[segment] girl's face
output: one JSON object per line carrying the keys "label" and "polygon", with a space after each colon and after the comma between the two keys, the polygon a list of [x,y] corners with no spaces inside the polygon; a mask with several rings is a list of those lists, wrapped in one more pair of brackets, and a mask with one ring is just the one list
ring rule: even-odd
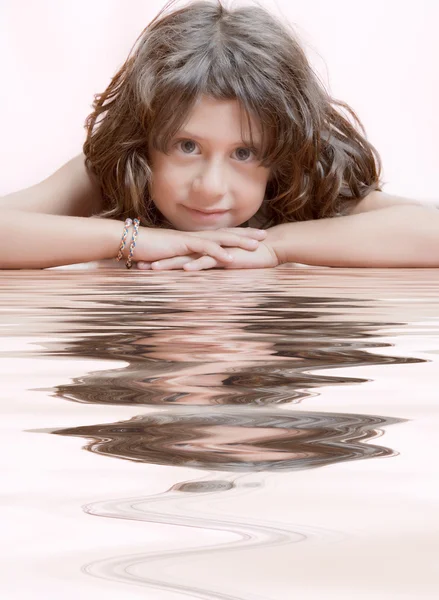
{"label": "girl's face", "polygon": [[[150,157],[152,169],[151,193],[153,201],[160,212],[177,230],[196,231],[239,226],[255,215],[262,203],[269,175],[269,169],[261,165],[257,157],[258,148],[252,150],[241,138],[241,118],[244,136],[249,135],[245,115],[241,116],[238,101],[234,100],[220,101],[204,96],[199,99],[187,121],[171,141],[166,154],[150,147]],[[254,145],[260,143],[260,129],[257,122],[251,120]]]}

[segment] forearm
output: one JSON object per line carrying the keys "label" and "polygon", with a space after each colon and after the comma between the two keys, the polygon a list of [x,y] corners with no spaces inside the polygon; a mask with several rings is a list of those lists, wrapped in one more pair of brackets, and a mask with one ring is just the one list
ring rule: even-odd
{"label": "forearm", "polygon": [[415,206],[394,206],[384,209],[347,216],[289,223],[276,226],[269,229],[267,238],[278,256],[281,263],[294,262],[320,266],[345,267],[374,267],[378,268],[401,267],[439,267],[439,213],[438,209]]}
{"label": "forearm", "polygon": [[2,210],[0,214],[0,238],[2,242],[2,248],[0,252],[0,269],[34,269],[86,262],[116,257],[123,229],[123,223],[114,220],[52,215],[31,212],[7,210]]}

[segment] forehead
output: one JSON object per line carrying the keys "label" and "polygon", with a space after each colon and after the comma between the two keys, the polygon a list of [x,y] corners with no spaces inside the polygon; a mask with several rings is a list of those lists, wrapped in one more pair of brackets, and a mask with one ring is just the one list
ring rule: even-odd
{"label": "forehead", "polygon": [[201,96],[196,102],[179,130],[187,130],[197,136],[202,137],[209,134],[225,142],[228,141],[232,143],[238,141],[242,138],[247,139],[252,135],[255,142],[261,138],[261,131],[259,121],[251,115],[247,115],[241,104],[236,99],[224,100],[218,100],[214,98],[206,96]]}

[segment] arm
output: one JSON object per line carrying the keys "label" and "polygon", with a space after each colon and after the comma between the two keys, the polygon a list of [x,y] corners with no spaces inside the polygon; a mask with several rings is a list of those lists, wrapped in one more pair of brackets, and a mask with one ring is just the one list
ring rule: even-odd
{"label": "arm", "polygon": [[25,189],[17,191],[0,198],[0,238],[2,242],[0,253],[0,269],[42,268],[112,258],[116,256],[122,230],[121,222],[86,218],[101,211],[103,203],[99,183],[93,174],[86,168],[83,153],[73,158],[44,180]]}
{"label": "arm", "polygon": [[281,263],[294,262],[320,266],[385,268],[394,267],[439,267],[439,211],[431,207],[407,205],[398,205],[346,216],[282,224],[269,229],[266,241],[271,244]]}
{"label": "arm", "polygon": [[1,210],[0,215],[0,238],[2,242],[2,247],[0,251],[0,269],[35,269],[114,258],[117,254],[122,232],[122,222],[113,220],[81,217],[73,217],[14,210]]}

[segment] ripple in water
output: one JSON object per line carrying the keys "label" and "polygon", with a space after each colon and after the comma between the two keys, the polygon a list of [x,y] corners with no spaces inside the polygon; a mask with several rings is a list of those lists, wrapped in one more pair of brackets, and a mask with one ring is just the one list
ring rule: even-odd
{"label": "ripple in water", "polygon": [[382,434],[377,428],[404,421],[400,419],[377,416],[336,413],[295,411],[290,413],[282,413],[264,410],[241,412],[229,410],[222,412],[206,409],[201,412],[161,413],[137,416],[125,422],[60,429],[52,431],[58,435],[83,437],[93,440],[84,447],[91,452],[134,461],[165,465],[176,465],[213,470],[240,471],[293,470],[317,467],[343,461],[396,455],[393,450],[366,442]]}
{"label": "ripple in water", "polygon": [[[56,435],[77,436],[92,439],[85,448],[91,452],[135,461],[167,465],[175,465],[227,472],[253,472],[306,469],[345,461],[397,455],[394,450],[368,442],[382,434],[381,427],[405,421],[400,419],[368,415],[295,411],[291,413],[262,409],[243,412],[224,408],[217,410],[205,409],[201,412],[161,413],[138,416],[126,422],[53,430]],[[219,480],[183,482],[175,484],[168,492],[144,498],[120,499],[93,503],[82,507],[86,513],[97,516],[167,524],[229,533],[238,539],[229,542],[168,550],[144,552],[95,561],[84,566],[83,571],[91,576],[162,590],[166,590],[207,600],[267,600],[262,596],[251,594],[237,596],[197,586],[170,582],[169,571],[176,562],[208,557],[213,565],[223,553],[254,548],[275,547],[302,542],[334,543],[347,538],[347,534],[316,527],[257,519],[209,514],[209,504],[203,498],[222,494],[251,493],[261,482],[247,482],[237,485],[235,481]]]}
{"label": "ripple in water", "polygon": [[[266,596],[250,593],[238,596],[213,590],[211,584],[207,590],[195,585],[186,585],[169,581],[169,571],[177,561],[193,561],[208,556],[211,564],[216,564],[222,555],[259,548],[271,548],[304,542],[324,544],[332,544],[349,538],[346,534],[319,527],[266,520],[260,517],[256,520],[229,515],[225,518],[209,509],[209,499],[221,493],[234,494],[234,498],[252,493],[251,487],[260,486],[258,482],[240,482],[240,475],[233,482],[217,480],[183,482],[175,485],[165,493],[146,497],[121,499],[93,503],[83,506],[85,513],[97,516],[166,524],[229,533],[232,541],[162,551],[144,552],[95,561],[83,566],[82,571],[95,577],[156,589],[172,591],[195,598],[226,600],[267,600]],[[182,492],[189,492],[189,498],[182,502]]]}
{"label": "ripple in water", "polygon": [[[0,319],[4,334],[45,337],[38,352],[20,352],[20,356],[83,358],[125,361],[127,366],[89,373],[48,390],[56,397],[86,404],[144,405],[166,407],[166,412],[137,416],[123,422],[49,430],[58,435],[88,438],[87,451],[142,463],[183,466],[223,472],[210,481],[180,482],[161,495],[97,502],[84,506],[86,512],[97,516],[162,523],[227,532],[235,539],[227,543],[118,557],[89,564],[83,570],[92,575],[202,598],[239,599],[235,596],[196,587],[173,584],[153,576],[158,564],[172,570],[175,561],[209,553],[214,564],[217,554],[236,548],[279,545],[314,540],[334,542],[345,534],[302,525],[209,514],[209,500],[219,495],[253,494],[260,482],[238,482],[253,473],[307,469],[348,461],[397,455],[393,450],[369,441],[382,435],[382,428],[404,420],[379,416],[323,412],[285,411],[275,405],[298,403],[318,393],[321,386],[362,384],[365,378],[331,374],[331,368],[425,362],[416,358],[381,355],[376,349],[394,346],[379,339],[382,330],[398,327],[403,332],[406,324],[400,301],[408,292],[407,282],[400,283],[395,273],[375,273],[373,282],[361,272],[338,271],[300,272],[284,268],[255,273],[207,272],[202,274],[156,273],[123,275],[95,273],[80,277],[73,273],[43,272],[37,277],[11,273],[2,283],[4,309]],[[437,289],[426,288],[432,299],[423,305],[423,314],[437,315]],[[152,575],[142,569],[151,563]],[[421,272],[415,286],[418,295]]]}

